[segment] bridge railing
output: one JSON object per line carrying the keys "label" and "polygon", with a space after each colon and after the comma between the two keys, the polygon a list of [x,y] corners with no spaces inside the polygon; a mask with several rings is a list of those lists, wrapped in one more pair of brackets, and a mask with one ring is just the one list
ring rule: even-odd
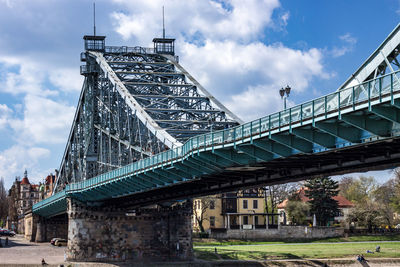
{"label": "bridge railing", "polygon": [[314,119],[321,116],[328,117],[329,114],[334,113],[346,108],[353,108],[357,105],[364,102],[368,104],[373,100],[381,101],[384,96],[391,96],[393,99],[393,93],[399,91],[399,72],[395,72],[356,86],[341,90],[287,109],[241,125],[233,128],[196,136],[188,140],[183,146],[166,151],[93,178],[73,185],[70,190],[79,190],[108,181],[112,179],[136,172],[143,171],[150,168],[154,168],[188,156],[196,150],[210,150],[218,146],[223,146],[233,142],[239,142],[249,138],[298,123],[302,122],[309,119]]}
{"label": "bridge railing", "polygon": [[348,110],[355,110],[358,105],[363,104],[367,105],[376,104],[389,97],[393,101],[395,95],[400,93],[400,72],[394,72],[383,76],[363,83],[359,85],[338,91],[284,110],[232,128],[196,136],[188,140],[184,145],[135,162],[87,180],[67,185],[65,190],[52,196],[34,205],[34,209],[45,205],[61,196],[78,191],[89,189],[95,186],[112,182],[113,180],[133,175],[176,162],[189,156],[194,153],[237,144],[258,136],[267,135],[293,125],[302,125],[304,121],[317,119],[321,117],[326,118]]}

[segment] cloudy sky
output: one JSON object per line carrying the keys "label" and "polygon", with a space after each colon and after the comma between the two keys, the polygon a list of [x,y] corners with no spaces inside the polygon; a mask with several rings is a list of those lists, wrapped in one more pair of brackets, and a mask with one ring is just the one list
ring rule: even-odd
{"label": "cloudy sky", "polygon": [[[162,37],[162,6],[165,6],[167,36],[176,38],[176,51],[182,65],[225,105],[246,121],[277,111],[283,107],[277,90],[288,84],[293,88],[289,103],[294,105],[331,92],[337,89],[376,48],[399,22],[400,14],[400,2],[396,0],[321,1],[317,0],[298,1],[272,0],[257,1],[247,0],[142,0],[125,0],[103,1],[97,0],[97,34],[106,35],[106,45],[144,46],[150,48],[152,37]],[[51,0],[0,0],[0,177],[4,177],[7,187],[27,169],[31,180],[35,182],[42,181],[45,176],[59,167],[83,80],[79,73],[79,55],[83,48],[82,36],[93,32],[92,1]],[[391,175],[388,171],[373,174],[382,180]]]}

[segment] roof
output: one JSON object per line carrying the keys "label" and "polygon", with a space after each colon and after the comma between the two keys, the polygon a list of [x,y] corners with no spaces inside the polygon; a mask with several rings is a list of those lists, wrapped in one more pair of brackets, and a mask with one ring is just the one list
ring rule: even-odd
{"label": "roof", "polygon": [[86,35],[82,38],[85,40],[103,40],[107,37],[105,36],[96,36],[90,35]]}
{"label": "roof", "polygon": [[45,178],[45,182],[47,185],[52,184],[54,183],[55,177],[54,175],[49,175]]}
{"label": "roof", "polygon": [[164,43],[170,43],[175,41],[175,39],[171,38],[155,38],[154,37],[153,42]]}
{"label": "roof", "polygon": [[29,179],[26,177],[24,177],[21,182],[22,185],[30,185]]}
{"label": "roof", "polygon": [[[339,209],[340,208],[353,207],[354,205],[353,203],[344,197],[345,196],[337,195],[339,196],[335,196],[332,198],[338,202]],[[303,187],[296,192],[298,193],[300,200],[303,202],[307,202],[311,200],[309,198],[305,196],[305,188]],[[286,206],[288,202],[288,199],[286,199],[276,207],[279,209],[284,209]]]}

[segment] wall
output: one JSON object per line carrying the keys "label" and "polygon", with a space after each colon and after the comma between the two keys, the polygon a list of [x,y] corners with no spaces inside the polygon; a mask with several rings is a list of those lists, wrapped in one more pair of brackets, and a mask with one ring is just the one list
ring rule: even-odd
{"label": "wall", "polygon": [[322,238],[344,236],[344,228],[326,227],[316,227],[294,226],[284,226],[280,225],[279,229],[273,229],[243,230],[237,230],[215,231],[211,231],[210,237],[218,239],[235,239],[256,240],[260,240],[277,239],[281,240],[288,239],[307,239]]}
{"label": "wall", "polygon": [[123,210],[116,208],[88,207],[75,200],[68,199],[68,242],[67,259],[74,261],[114,261],[137,260],[191,260],[193,256],[191,219],[192,211],[192,203],[189,201],[169,207],[163,208],[158,206],[150,209],[138,209],[134,212],[128,214]]}
{"label": "wall", "polygon": [[25,229],[24,235],[25,239],[29,241],[35,241],[36,235],[37,226],[38,220],[39,219],[37,215],[35,215],[30,212],[25,214],[24,225],[24,231]]}

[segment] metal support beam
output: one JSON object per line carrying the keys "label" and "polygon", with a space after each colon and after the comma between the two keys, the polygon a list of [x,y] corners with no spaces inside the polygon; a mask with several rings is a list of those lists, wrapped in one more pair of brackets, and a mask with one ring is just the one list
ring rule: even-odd
{"label": "metal support beam", "polygon": [[361,131],[358,129],[352,126],[348,127],[346,127],[337,122],[314,122],[314,127],[333,136],[338,137],[344,140],[348,141],[352,143],[360,143],[361,135]]}
{"label": "metal support beam", "polygon": [[303,153],[311,153],[313,150],[313,144],[303,139],[297,138],[296,136],[289,134],[273,134],[275,135],[271,135],[271,139],[284,145],[293,149],[295,149]]}
{"label": "metal support beam", "polygon": [[375,105],[377,106],[371,106],[370,111],[378,116],[387,120],[389,120],[396,123],[400,123],[400,110],[397,108],[393,106]]}
{"label": "metal support beam", "polygon": [[293,155],[293,149],[275,142],[271,140],[257,139],[259,140],[253,140],[253,145],[268,152],[273,153],[281,157],[287,157]]}
{"label": "metal support beam", "polygon": [[292,129],[292,133],[300,138],[317,144],[326,148],[333,148],[335,147],[336,139],[335,137],[329,134],[320,132],[313,128],[306,129],[298,128],[294,128],[296,129]]}
{"label": "metal support beam", "polygon": [[236,164],[242,165],[244,164],[245,165],[253,162],[254,163],[255,162],[254,159],[244,154],[238,154],[231,150],[215,150],[214,153],[219,156],[232,162]]}
{"label": "metal support beam", "polygon": [[390,135],[391,127],[391,123],[386,120],[375,120],[370,118],[366,115],[362,115],[360,114],[358,115],[344,114],[341,116],[341,120],[349,124],[362,130],[366,131],[375,135],[384,137]]}
{"label": "metal support beam", "polygon": [[255,146],[251,145],[239,145],[235,148],[240,151],[256,159],[264,161],[269,161],[273,159],[274,159],[274,154],[261,149]]}

